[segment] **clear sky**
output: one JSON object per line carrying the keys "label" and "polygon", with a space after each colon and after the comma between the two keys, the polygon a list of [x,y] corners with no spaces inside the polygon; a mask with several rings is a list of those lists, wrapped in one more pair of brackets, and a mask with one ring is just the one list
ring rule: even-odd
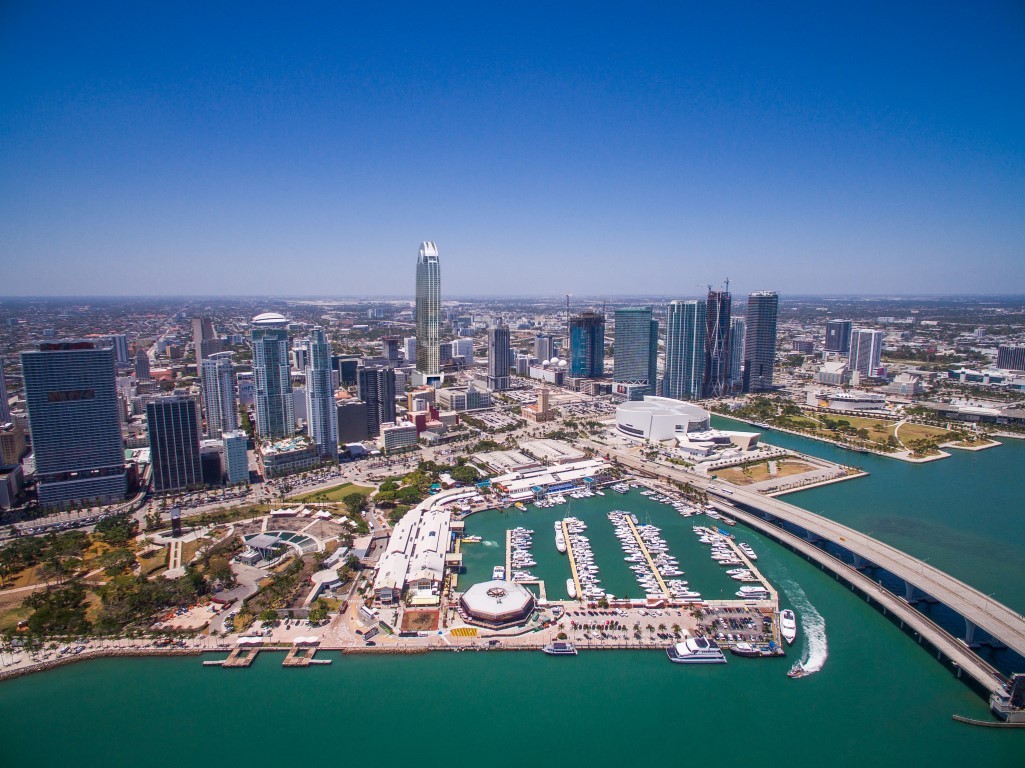
{"label": "clear sky", "polygon": [[697,294],[699,286],[731,278],[734,290],[777,289],[784,293],[1021,292],[1025,290],[1025,4],[1020,2],[595,4],[419,3],[375,10],[367,3],[273,3],[47,3],[5,0],[0,12],[0,294],[185,294],[412,295],[418,242],[431,239],[440,246],[444,294]]}

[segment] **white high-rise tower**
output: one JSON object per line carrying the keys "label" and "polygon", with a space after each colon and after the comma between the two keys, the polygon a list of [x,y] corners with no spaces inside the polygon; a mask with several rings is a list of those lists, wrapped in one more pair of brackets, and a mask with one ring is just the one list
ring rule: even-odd
{"label": "white high-rise tower", "polygon": [[309,353],[306,371],[306,393],[309,434],[317,448],[319,454],[336,460],[338,452],[338,430],[332,386],[330,348],[324,330],[316,327],[310,334],[308,342]]}
{"label": "white high-rise tower", "polygon": [[420,244],[416,275],[416,366],[425,383],[436,384],[441,382],[440,347],[440,264],[438,250],[434,242],[425,241]]}
{"label": "white high-rise tower", "polygon": [[212,353],[203,359],[200,366],[202,389],[202,400],[206,418],[206,433],[211,438],[218,438],[225,432],[238,430],[238,405],[235,393],[235,379],[231,352]]}

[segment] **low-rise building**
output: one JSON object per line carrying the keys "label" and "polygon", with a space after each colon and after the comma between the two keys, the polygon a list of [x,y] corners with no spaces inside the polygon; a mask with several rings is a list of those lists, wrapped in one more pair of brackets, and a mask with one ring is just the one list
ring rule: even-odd
{"label": "low-rise building", "polygon": [[386,452],[390,452],[415,446],[417,445],[417,429],[415,423],[384,423],[381,428],[378,444],[380,448]]}
{"label": "low-rise building", "polygon": [[268,479],[282,476],[310,469],[320,464],[315,445],[308,439],[304,437],[295,437],[283,440],[261,444],[258,449],[258,456],[263,476]]}

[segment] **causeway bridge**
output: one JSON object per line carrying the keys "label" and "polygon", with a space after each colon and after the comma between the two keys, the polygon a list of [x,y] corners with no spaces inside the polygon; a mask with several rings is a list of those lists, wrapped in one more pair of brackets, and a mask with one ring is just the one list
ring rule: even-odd
{"label": "causeway bridge", "polygon": [[646,461],[637,456],[600,446],[599,450],[613,455],[621,464],[658,479],[687,483],[707,492],[712,505],[821,566],[865,596],[896,622],[913,632],[920,643],[929,643],[939,659],[950,661],[958,677],[968,676],[977,687],[988,693],[1003,691],[1010,673],[1025,671],[1025,617],[960,580],[888,544],[842,524],[789,503],[718,480],[711,480],[682,470]]}

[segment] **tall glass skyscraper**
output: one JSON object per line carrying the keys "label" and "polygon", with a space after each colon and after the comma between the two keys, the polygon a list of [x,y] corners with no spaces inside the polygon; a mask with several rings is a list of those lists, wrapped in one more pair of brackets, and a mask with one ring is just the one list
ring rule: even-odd
{"label": "tall glass skyscraper", "polygon": [[309,360],[306,370],[306,392],[309,435],[317,447],[319,455],[336,459],[338,454],[338,429],[334,398],[334,389],[332,385],[330,348],[324,330],[316,327],[311,333],[308,340]]}
{"label": "tall glass skyscraper", "polygon": [[488,329],[488,387],[494,391],[503,391],[509,389],[510,381],[510,370],[512,366],[512,357],[510,347],[510,331],[508,326],[499,320],[497,324]]}
{"label": "tall glass skyscraper", "polygon": [[416,313],[416,369],[425,376],[429,383],[440,381],[441,364],[440,359],[440,324],[441,316],[440,303],[440,264],[438,250],[434,242],[424,241],[420,246],[417,264],[415,305]]}
{"label": "tall glass skyscraper", "polygon": [[706,304],[701,301],[673,301],[668,305],[666,334],[664,391],[667,397],[678,399],[696,399],[701,397],[704,378],[706,331]]}
{"label": "tall glass skyscraper", "polygon": [[146,409],[154,490],[158,492],[196,487],[203,484],[199,439],[200,429],[197,403],[192,398],[172,396],[155,398],[147,402]]}
{"label": "tall glass skyscraper", "polygon": [[868,329],[854,329],[851,336],[849,366],[851,373],[857,372],[863,377],[875,377],[881,366],[881,355],[884,336],[884,332],[880,330]]}
{"label": "tall glass skyscraper", "polygon": [[839,320],[827,320],[825,331],[825,339],[824,350],[827,352],[835,352],[846,356],[850,351],[853,326],[853,320]]}
{"label": "tall glass skyscraper", "polygon": [[39,350],[20,353],[36,469],[39,504],[45,508],[84,501],[114,502],[124,499],[127,487],[113,351],[86,339],[39,344]]}
{"label": "tall glass skyscraper", "polygon": [[706,300],[706,332],[705,377],[702,396],[719,398],[730,391],[729,378],[731,299],[731,294],[727,291],[709,291]]}
{"label": "tall glass skyscraper", "polygon": [[734,392],[743,385],[743,369],[747,322],[745,317],[731,317],[731,343],[729,372],[731,388]]}
{"label": "tall glass skyscraper", "polygon": [[[744,350],[743,391],[748,392],[764,392],[772,389],[777,336],[778,294],[774,291],[759,291],[751,294],[748,299],[746,315],[746,333],[744,339]],[[734,336],[734,344],[738,343]]]}
{"label": "tall glass skyscraper", "polygon": [[287,319],[276,313],[263,313],[252,320],[251,338],[253,349],[253,362],[256,381],[256,397],[257,433],[261,439],[279,439],[292,435],[295,430],[295,425],[288,344]]}
{"label": "tall glass skyscraper", "polygon": [[235,390],[235,378],[231,352],[221,352],[212,354],[205,358],[200,365],[202,390],[202,400],[206,418],[206,434],[213,439],[219,438],[223,433],[238,429],[238,405]]}
{"label": "tall glass skyscraper", "polygon": [[10,421],[11,417],[4,373],[4,358],[0,355],[0,425]]}
{"label": "tall glass skyscraper", "polygon": [[603,315],[593,312],[585,312],[570,318],[570,358],[569,373],[571,377],[589,378],[602,376],[604,372],[605,334],[605,320]]}
{"label": "tall glass skyscraper", "polygon": [[654,395],[657,377],[658,333],[658,322],[652,318],[652,307],[616,309],[615,314],[614,367],[614,381],[619,383],[648,385],[645,394]]}
{"label": "tall glass skyscraper", "polygon": [[366,404],[367,434],[371,436],[380,435],[380,424],[395,421],[396,415],[395,390],[395,371],[387,366],[363,366],[358,369],[358,394],[361,401]]}

